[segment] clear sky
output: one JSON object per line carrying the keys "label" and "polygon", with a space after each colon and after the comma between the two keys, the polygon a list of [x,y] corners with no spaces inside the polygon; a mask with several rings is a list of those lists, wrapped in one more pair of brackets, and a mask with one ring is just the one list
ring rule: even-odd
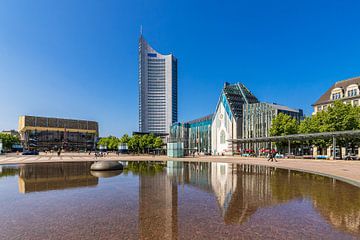
{"label": "clear sky", "polygon": [[336,81],[360,75],[360,0],[304,0],[300,1],[278,0],[199,1],[189,0],[128,0],[101,1],[81,0],[32,0],[1,0],[0,5],[0,129],[16,129],[19,114],[95,120],[99,122],[101,136],[110,134],[118,136],[138,130],[138,101],[137,66],[139,29],[142,24],[145,38],[155,49],[164,54],[172,53],[178,58],[179,100],[179,120],[184,122],[213,112],[224,82],[243,82],[261,101],[274,102],[296,108],[303,108],[306,114],[311,114],[311,104]]}

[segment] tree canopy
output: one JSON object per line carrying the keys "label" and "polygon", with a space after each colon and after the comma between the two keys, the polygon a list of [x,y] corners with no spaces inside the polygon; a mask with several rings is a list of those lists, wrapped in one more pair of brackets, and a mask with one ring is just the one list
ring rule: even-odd
{"label": "tree canopy", "polygon": [[0,138],[2,142],[4,149],[9,150],[11,149],[13,144],[19,144],[20,142],[19,138],[15,136],[8,134],[4,133],[0,133]]}
{"label": "tree canopy", "polygon": [[120,138],[117,138],[113,136],[105,137],[106,138],[101,138],[98,143],[98,146],[102,145],[107,147],[108,150],[117,150],[120,143],[124,143],[128,145],[128,149],[133,152],[136,153],[147,153],[151,150],[160,148],[163,146],[163,142],[161,138],[156,136],[152,134],[139,135],[135,135],[131,137],[129,135],[125,134]]}
{"label": "tree canopy", "polygon": [[273,136],[282,136],[286,135],[295,134],[298,132],[299,125],[296,119],[290,116],[283,113],[280,113],[273,119],[272,124],[270,131],[270,135]]}
{"label": "tree canopy", "polygon": [[[274,118],[270,131],[270,136],[280,136],[292,134],[305,133],[313,133],[328,132],[337,131],[356,130],[360,129],[360,107],[356,106],[352,106],[351,104],[346,104],[340,101],[335,101],[333,105],[326,110],[321,111],[311,116],[307,117],[299,123],[294,119],[287,115],[281,113]],[[314,140],[310,143],[320,146],[326,146],[331,144],[331,141],[321,140]],[[343,140],[339,139],[341,144]]]}

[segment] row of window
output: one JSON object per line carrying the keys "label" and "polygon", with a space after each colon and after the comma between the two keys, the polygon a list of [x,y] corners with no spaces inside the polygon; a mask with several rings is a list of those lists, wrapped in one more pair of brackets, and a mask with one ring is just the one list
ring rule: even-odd
{"label": "row of window", "polygon": [[[356,99],[352,101],[348,100],[349,101],[344,101],[345,104],[352,104],[354,106],[359,106],[359,99]],[[317,111],[326,110],[329,106],[333,106],[333,104],[328,104],[330,105],[321,105],[317,106]]]}
{"label": "row of window", "polygon": [[342,92],[335,92],[331,94],[331,99],[334,100],[341,99],[339,98],[346,97],[351,97],[356,96],[360,93],[359,92],[357,88],[352,89],[348,90],[344,96],[343,96]]}

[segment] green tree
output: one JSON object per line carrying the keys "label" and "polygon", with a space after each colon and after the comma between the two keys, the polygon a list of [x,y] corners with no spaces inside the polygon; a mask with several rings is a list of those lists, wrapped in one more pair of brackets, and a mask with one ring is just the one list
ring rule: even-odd
{"label": "green tree", "polygon": [[296,134],[298,133],[299,125],[296,119],[291,117],[291,116],[281,113],[280,113],[273,119],[271,128],[270,129],[270,135],[273,136],[283,136],[287,135]]}
{"label": "green tree", "polygon": [[131,139],[128,134],[124,134],[120,139],[120,143],[128,143],[130,140]]}
{"label": "green tree", "polygon": [[[286,114],[280,113],[272,120],[272,125],[270,129],[270,136],[282,136],[294,134],[297,134],[299,129],[299,124],[297,120]],[[282,141],[275,143],[278,148],[283,150],[287,145],[287,141]]]}
{"label": "green tree", "polygon": [[140,141],[141,137],[139,135],[135,135],[133,136],[132,136],[128,142],[128,149],[134,153],[140,153],[141,148],[140,147]]}
{"label": "green tree", "polygon": [[110,137],[101,138],[98,143],[98,148],[101,145],[106,146],[108,150],[117,150],[118,148],[118,146],[120,142],[120,140],[114,136],[108,136]]}
{"label": "green tree", "polygon": [[0,138],[2,142],[3,146],[5,150],[9,150],[11,149],[13,144],[19,144],[20,142],[19,138],[15,136],[8,134],[4,133],[0,133]]}
{"label": "green tree", "polygon": [[[324,132],[326,131],[326,127],[325,122],[327,118],[328,113],[325,111],[321,111],[316,114],[309,117],[307,117],[302,121],[300,122],[299,129],[299,133],[307,134],[308,133],[315,133]],[[309,145],[314,145],[320,147],[326,147],[330,145],[332,141],[321,139],[313,139],[315,140],[310,140],[305,142]]]}
{"label": "green tree", "polygon": [[350,104],[344,104],[343,102],[339,101],[335,101],[333,106],[328,108],[325,120],[325,131],[339,131],[354,130],[359,129],[360,121],[360,114],[359,107],[355,107]]}
{"label": "green tree", "polygon": [[155,142],[154,143],[153,148],[161,148],[163,145],[164,144],[162,139],[160,137],[156,137],[158,138],[155,138]]}

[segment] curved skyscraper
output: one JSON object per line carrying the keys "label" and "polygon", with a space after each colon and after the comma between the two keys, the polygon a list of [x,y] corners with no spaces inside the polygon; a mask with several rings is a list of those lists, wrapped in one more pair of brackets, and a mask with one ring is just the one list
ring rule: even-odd
{"label": "curved skyscraper", "polygon": [[171,124],[177,121],[177,59],[171,54],[167,55],[163,55],[154,50],[145,40],[141,34],[139,41],[139,131],[141,132],[163,134],[168,134]]}

